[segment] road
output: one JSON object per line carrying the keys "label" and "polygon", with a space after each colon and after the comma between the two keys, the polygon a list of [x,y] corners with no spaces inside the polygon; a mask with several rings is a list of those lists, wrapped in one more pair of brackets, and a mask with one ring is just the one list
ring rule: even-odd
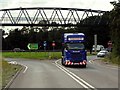
{"label": "road", "polygon": [[88,59],[88,64],[86,68],[70,67],[65,67],[61,65],[60,60],[41,60],[23,59],[16,59],[8,58],[5,60],[12,61],[16,61],[21,64],[25,67],[21,72],[10,86],[10,88],[89,88],[95,88],[95,90],[99,88],[118,88],[118,70],[117,66],[108,65],[100,62],[101,61],[93,60],[97,57],[95,56],[89,56]]}

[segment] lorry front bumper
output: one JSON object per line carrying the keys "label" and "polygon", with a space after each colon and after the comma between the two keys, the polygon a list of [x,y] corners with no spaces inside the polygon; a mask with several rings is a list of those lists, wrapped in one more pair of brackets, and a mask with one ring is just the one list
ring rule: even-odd
{"label": "lorry front bumper", "polygon": [[85,61],[84,59],[83,62],[76,63],[72,62],[71,63],[68,59],[65,63],[65,65],[86,65],[87,63],[86,59]]}

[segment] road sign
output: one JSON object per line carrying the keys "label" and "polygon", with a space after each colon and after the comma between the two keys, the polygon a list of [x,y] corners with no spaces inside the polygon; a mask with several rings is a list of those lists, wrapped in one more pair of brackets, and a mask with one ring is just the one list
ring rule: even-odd
{"label": "road sign", "polygon": [[55,45],[54,41],[52,44],[53,48]]}
{"label": "road sign", "polygon": [[112,51],[112,41],[108,41],[108,50],[109,52]]}
{"label": "road sign", "polygon": [[53,40],[52,45],[54,48],[56,44],[55,45],[55,41],[54,42]]}
{"label": "road sign", "polygon": [[47,46],[47,42],[45,40],[43,43],[44,48],[45,47]]}
{"label": "road sign", "polygon": [[37,50],[38,48],[38,43],[29,43],[27,46],[29,50]]}
{"label": "road sign", "polygon": [[112,49],[112,41],[108,41],[108,47],[111,47]]}

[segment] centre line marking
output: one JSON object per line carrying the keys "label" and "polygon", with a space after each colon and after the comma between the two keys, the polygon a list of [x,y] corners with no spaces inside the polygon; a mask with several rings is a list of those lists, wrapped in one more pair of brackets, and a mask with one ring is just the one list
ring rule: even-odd
{"label": "centre line marking", "polygon": [[56,65],[56,66],[68,75],[77,82],[85,88],[89,88],[88,87],[78,80],[70,74],[60,67],[61,66]]}
{"label": "centre line marking", "polygon": [[70,71],[62,66],[63,65],[58,64],[59,59],[58,61],[57,59],[57,61],[55,61],[55,65],[64,72],[77,82],[85,88],[87,88],[89,90],[98,90],[96,88],[89,84],[85,81],[79,77],[75,74]]}

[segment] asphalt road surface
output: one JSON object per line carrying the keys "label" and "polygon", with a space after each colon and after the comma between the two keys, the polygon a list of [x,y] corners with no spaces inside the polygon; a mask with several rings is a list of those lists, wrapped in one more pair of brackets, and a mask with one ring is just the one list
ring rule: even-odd
{"label": "asphalt road surface", "polygon": [[100,60],[93,60],[96,59],[96,56],[89,56],[88,59],[88,64],[86,68],[76,67],[65,67],[61,65],[61,61],[59,60],[41,60],[23,59],[18,59],[8,58],[5,60],[11,61],[15,61],[20,64],[24,65],[24,69],[21,72],[16,78],[9,88],[86,88],[89,90],[96,90],[99,88],[118,88],[118,67],[116,66],[110,65],[100,62]]}

